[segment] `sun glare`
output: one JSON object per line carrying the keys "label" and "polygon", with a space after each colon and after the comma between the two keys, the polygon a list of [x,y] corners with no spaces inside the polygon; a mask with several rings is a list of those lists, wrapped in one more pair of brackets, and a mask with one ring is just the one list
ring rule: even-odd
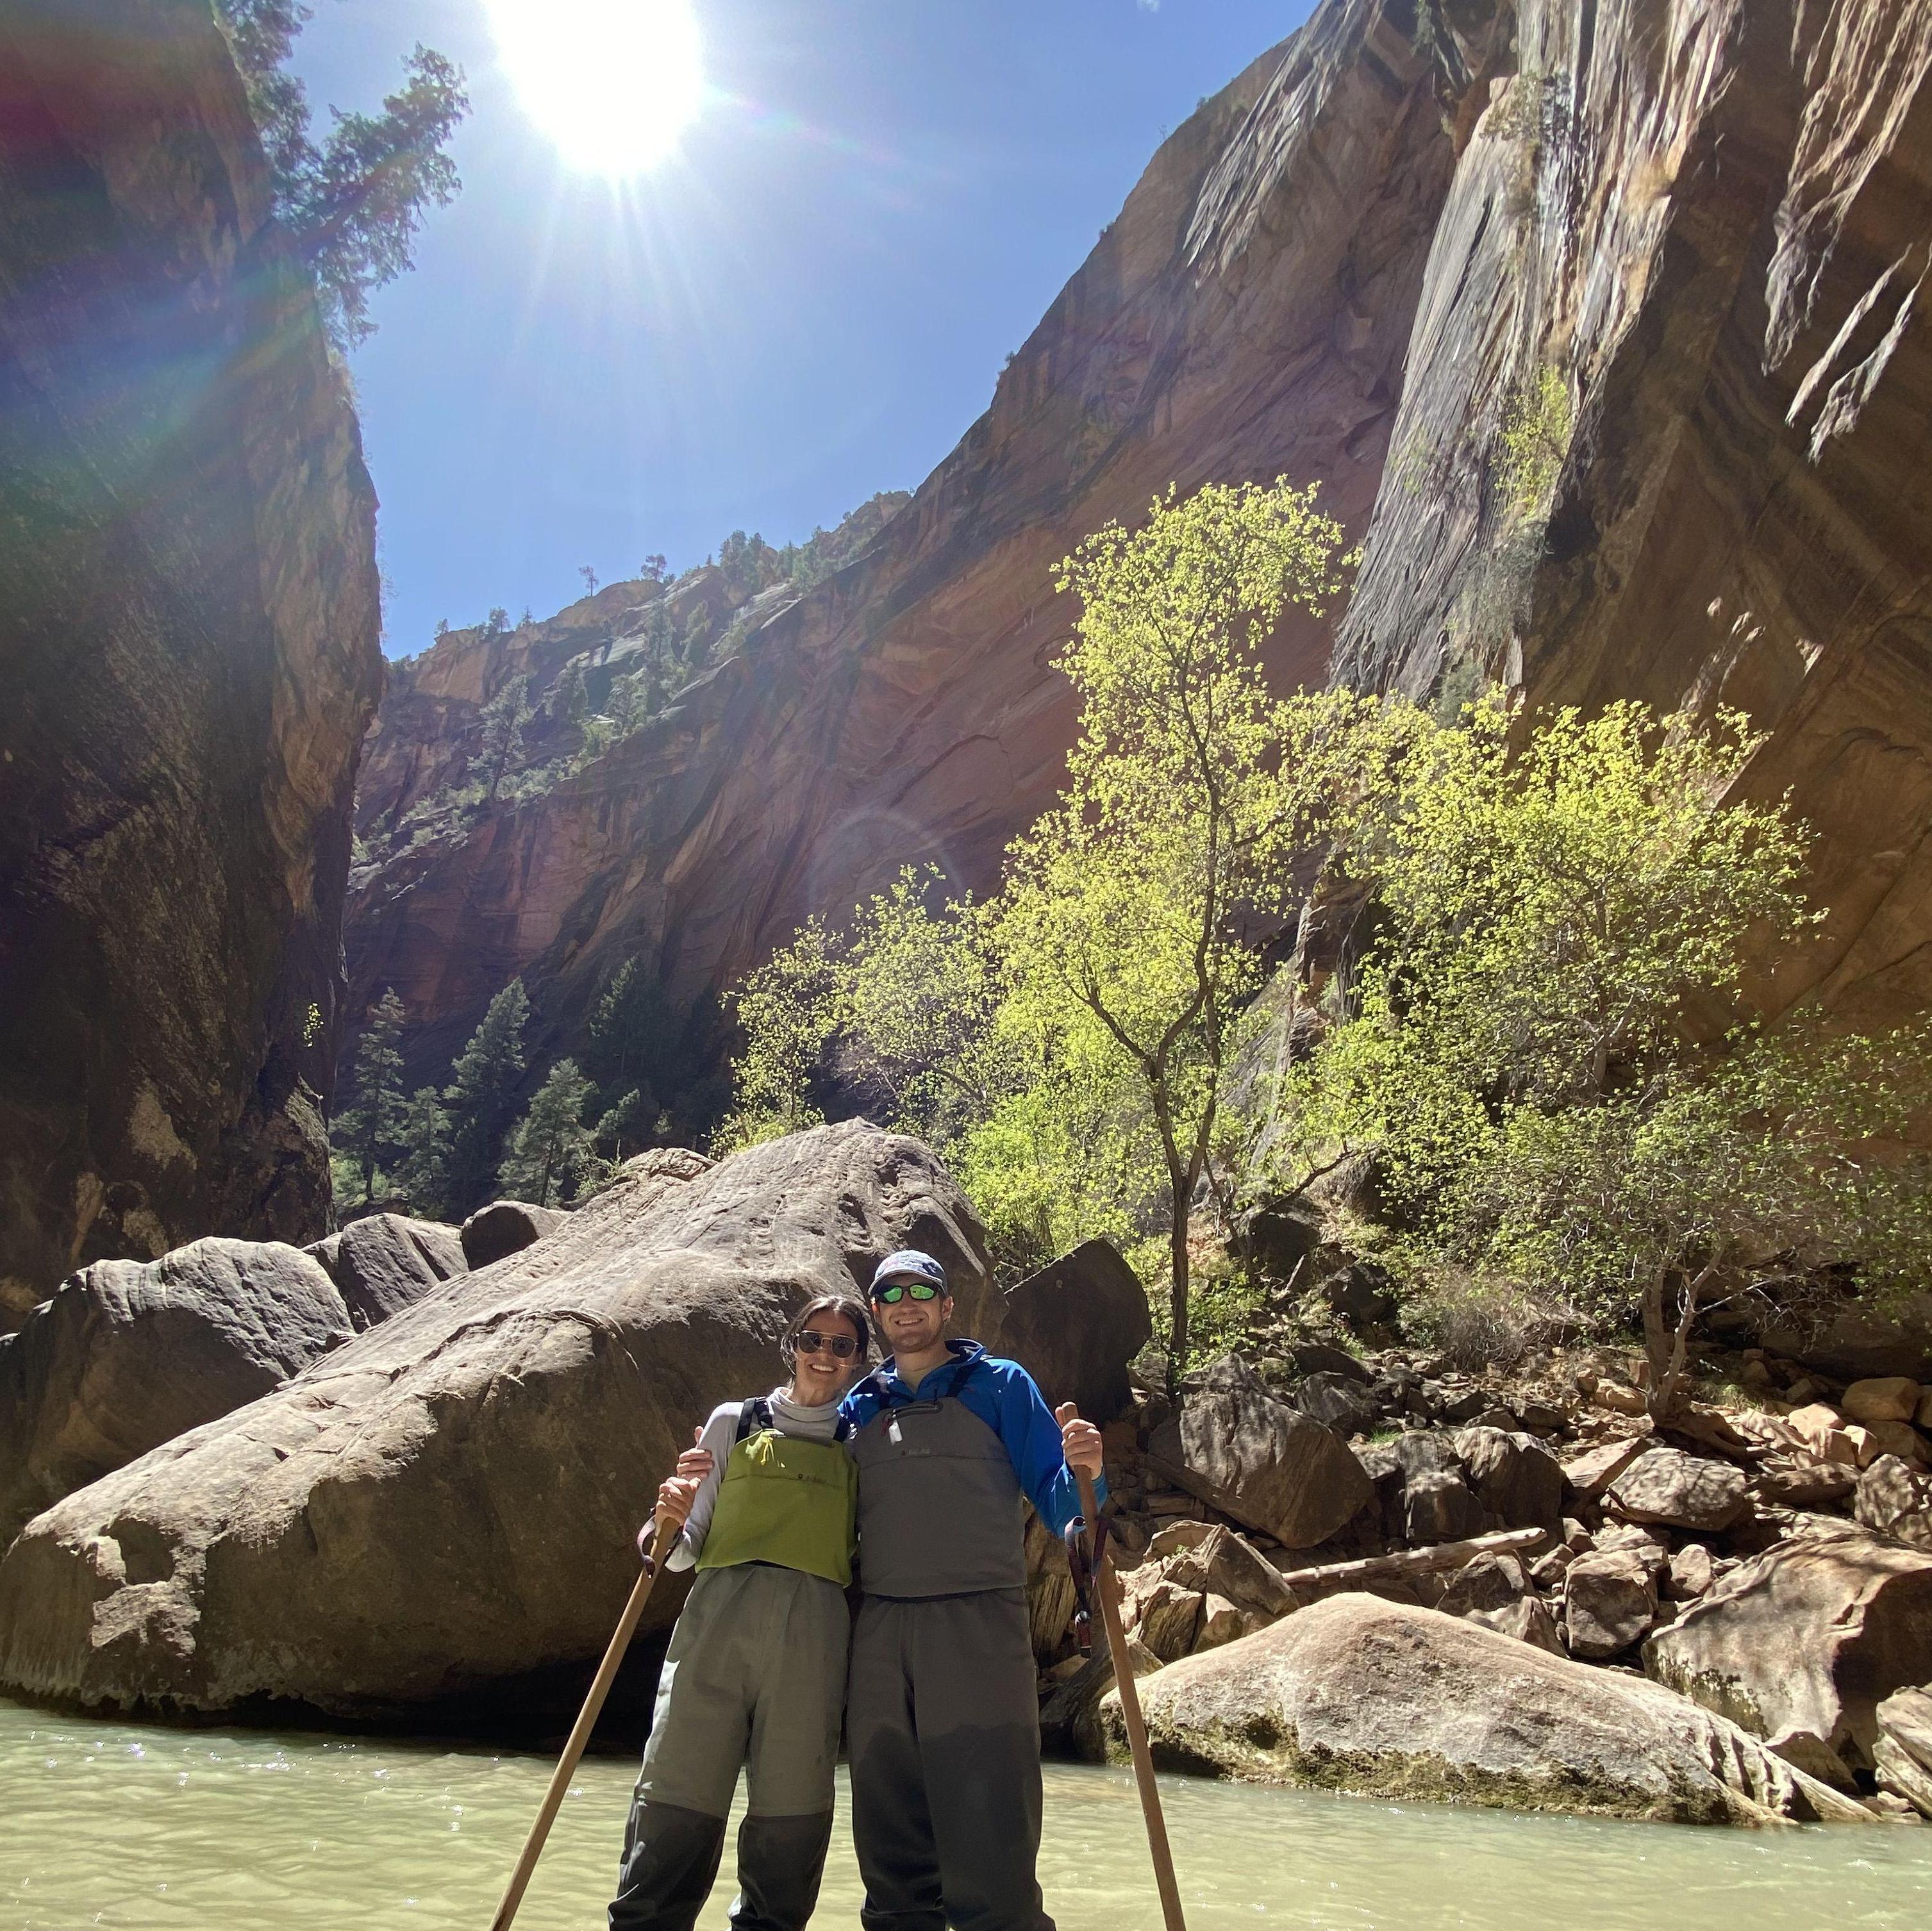
{"label": "sun glare", "polygon": [[487,0],[502,66],[530,115],[572,166],[616,178],[643,172],[668,157],[700,109],[704,94],[702,49],[691,0]]}

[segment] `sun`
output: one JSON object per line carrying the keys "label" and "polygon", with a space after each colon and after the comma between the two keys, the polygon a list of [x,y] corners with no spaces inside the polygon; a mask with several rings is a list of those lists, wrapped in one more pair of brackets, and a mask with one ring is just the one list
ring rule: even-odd
{"label": "sun", "polygon": [[615,178],[641,173],[666,159],[700,112],[705,94],[701,44],[691,0],[485,0],[502,64],[526,109],[571,166]]}

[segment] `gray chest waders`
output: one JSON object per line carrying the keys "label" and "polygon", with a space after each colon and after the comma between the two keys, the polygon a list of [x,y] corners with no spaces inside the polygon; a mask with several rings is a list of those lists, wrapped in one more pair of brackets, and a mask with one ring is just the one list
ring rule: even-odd
{"label": "gray chest waders", "polygon": [[970,1362],[939,1369],[925,1384],[936,1396],[881,1411],[857,1434],[852,1447],[859,1470],[860,1580],[866,1595],[855,1631],[847,1721],[856,1849],[866,1891],[861,1924],[874,1931],[1051,1931],[1035,1876],[1042,1810],[1036,1693],[1025,1601],[1023,1529],[1018,1478],[1000,1438],[956,1396],[974,1370]]}

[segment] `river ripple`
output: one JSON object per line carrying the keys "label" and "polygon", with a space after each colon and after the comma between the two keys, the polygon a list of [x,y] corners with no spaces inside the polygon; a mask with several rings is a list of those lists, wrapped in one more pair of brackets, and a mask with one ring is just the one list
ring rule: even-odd
{"label": "river ripple", "polygon": [[[172,1729],[50,1715],[0,1702],[0,1931],[70,1931],[92,1925],[144,1931],[483,1931],[547,1780],[548,1765],[527,1755],[309,1734]],[[1932,1826],[1814,1828],[1761,1833],[1593,1822],[1339,1798],[1170,1778],[1162,1780],[1192,1931],[1287,1925],[1330,1931],[1814,1931],[1932,1924]],[[1131,1778],[1113,1771],[1049,1765],[1042,1885],[1061,1931],[1160,1931]],[[634,1771],[629,1763],[599,1758],[582,1768],[518,1922],[520,1931],[590,1931],[602,1925]],[[818,1924],[854,1926],[859,1891],[846,1832],[842,1772],[840,1818]],[[730,1891],[722,1883],[701,1924],[722,1931]]]}

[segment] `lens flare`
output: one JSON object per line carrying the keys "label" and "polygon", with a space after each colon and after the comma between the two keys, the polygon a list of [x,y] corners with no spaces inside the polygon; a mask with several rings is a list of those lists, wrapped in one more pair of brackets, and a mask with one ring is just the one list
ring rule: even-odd
{"label": "lens flare", "polygon": [[705,90],[700,37],[690,0],[486,0],[501,64],[526,112],[572,167],[617,178],[648,171],[670,156],[704,106]]}

